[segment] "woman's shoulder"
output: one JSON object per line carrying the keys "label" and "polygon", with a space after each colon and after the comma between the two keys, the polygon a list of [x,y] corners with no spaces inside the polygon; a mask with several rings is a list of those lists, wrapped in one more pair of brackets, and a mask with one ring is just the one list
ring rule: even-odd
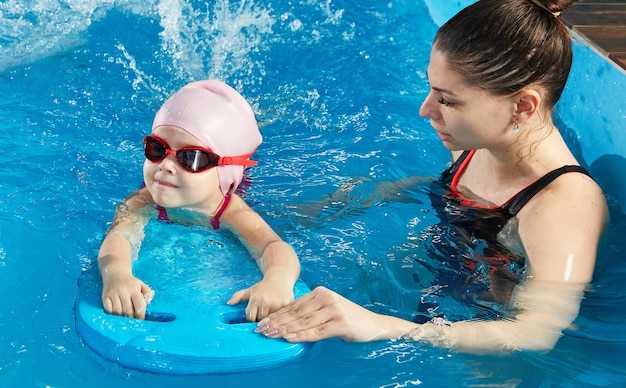
{"label": "woman's shoulder", "polygon": [[605,195],[600,187],[591,176],[578,168],[563,171],[532,199],[527,205],[524,213],[534,215],[541,214],[550,215],[558,220],[578,219],[579,221],[592,220],[602,221],[608,213]]}
{"label": "woman's shoulder", "polygon": [[587,196],[601,198],[605,198],[601,188],[587,171],[587,170],[577,165],[567,165],[562,168],[560,174],[552,183],[552,189],[561,194],[573,200],[580,199],[580,196],[587,197]]}
{"label": "woman's shoulder", "polygon": [[[545,212],[551,208],[563,211],[575,208],[582,214],[595,211],[606,206],[606,199],[602,190],[588,170],[582,167],[565,142],[557,130],[538,147],[534,157],[538,171],[544,170],[541,179],[548,184],[537,194],[534,202]],[[582,208],[587,204],[587,209]]]}

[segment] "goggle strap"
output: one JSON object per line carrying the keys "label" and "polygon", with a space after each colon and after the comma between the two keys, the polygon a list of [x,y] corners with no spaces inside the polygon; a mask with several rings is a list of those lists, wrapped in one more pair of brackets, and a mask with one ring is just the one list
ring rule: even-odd
{"label": "goggle strap", "polygon": [[219,158],[218,165],[233,165],[250,166],[254,166],[258,164],[258,162],[253,160],[249,160],[253,153],[241,155],[231,157],[229,156]]}

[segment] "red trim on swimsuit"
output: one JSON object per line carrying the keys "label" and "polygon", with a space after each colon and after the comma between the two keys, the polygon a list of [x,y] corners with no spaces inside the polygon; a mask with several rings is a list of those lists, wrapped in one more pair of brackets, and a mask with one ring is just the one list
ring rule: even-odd
{"label": "red trim on swimsuit", "polygon": [[518,192],[501,205],[482,205],[463,196],[458,190],[458,183],[462,174],[477,150],[465,151],[459,158],[460,163],[455,171],[450,184],[451,197],[459,199],[461,204],[477,208],[486,209],[506,209],[512,215],[516,215],[523,206],[535,195],[555,179],[564,173],[573,172],[578,172],[590,176],[590,175],[583,167],[576,165],[565,165],[549,172],[533,183]]}
{"label": "red trim on swimsuit", "polygon": [[482,205],[476,202],[465,197],[458,191],[457,187],[462,174],[468,165],[471,159],[475,155],[476,150],[471,150],[464,156],[462,161],[455,173],[450,184],[451,197],[459,199],[461,204],[468,206],[485,209],[494,209],[502,207],[498,205]]}

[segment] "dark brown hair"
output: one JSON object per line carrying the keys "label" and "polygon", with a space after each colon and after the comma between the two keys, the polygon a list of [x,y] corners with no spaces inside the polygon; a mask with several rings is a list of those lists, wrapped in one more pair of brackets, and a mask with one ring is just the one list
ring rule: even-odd
{"label": "dark brown hair", "polygon": [[451,67],[458,72],[467,85],[481,88],[494,95],[501,96],[511,95],[532,84],[540,85],[546,92],[545,107],[551,111],[563,91],[570,70],[572,58],[571,38],[565,27],[552,12],[561,12],[570,7],[574,0],[536,0],[545,5],[546,10],[529,0],[481,0],[462,10],[439,29],[435,37],[434,48],[442,53]]}

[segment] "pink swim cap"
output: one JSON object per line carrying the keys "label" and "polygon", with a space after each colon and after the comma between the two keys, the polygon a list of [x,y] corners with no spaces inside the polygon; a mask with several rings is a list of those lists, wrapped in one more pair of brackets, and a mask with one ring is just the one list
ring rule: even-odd
{"label": "pink swim cap", "polygon": [[[161,126],[174,126],[183,129],[199,140],[202,144],[222,157],[229,157],[252,154],[260,144],[262,139],[253,111],[249,104],[236,90],[220,81],[214,79],[189,83],[169,98],[156,114],[152,127],[152,131]],[[242,179],[244,167],[240,165],[229,164],[216,166],[221,190],[226,195],[235,191]]]}

